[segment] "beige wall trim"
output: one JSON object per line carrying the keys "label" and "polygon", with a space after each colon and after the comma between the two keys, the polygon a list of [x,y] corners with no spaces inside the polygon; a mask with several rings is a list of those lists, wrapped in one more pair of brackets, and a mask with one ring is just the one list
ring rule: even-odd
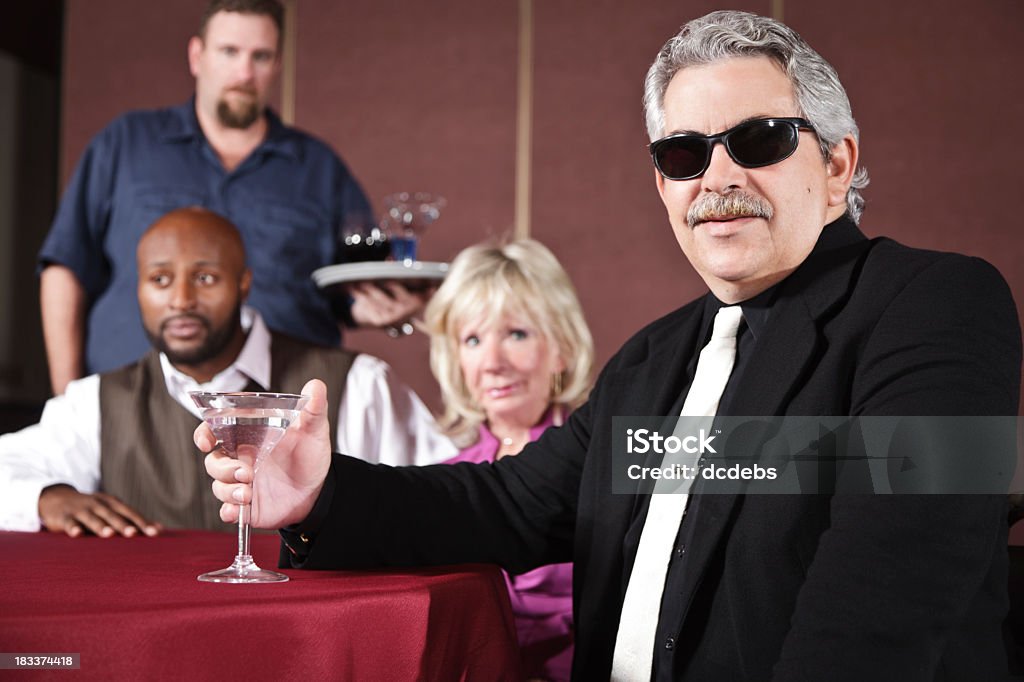
{"label": "beige wall trim", "polygon": [[532,120],[533,24],[532,0],[519,0],[518,58],[517,73],[517,113],[516,136],[515,185],[515,222],[514,233],[516,238],[526,238],[530,236]]}
{"label": "beige wall trim", "polygon": [[295,89],[297,26],[297,5],[296,0],[285,0],[284,5],[285,12],[284,23],[284,32],[282,43],[281,74],[281,108],[280,115],[283,122],[289,125],[293,125],[295,121]]}
{"label": "beige wall trim", "polygon": [[784,0],[770,0],[771,8],[771,17],[780,22],[784,22]]}

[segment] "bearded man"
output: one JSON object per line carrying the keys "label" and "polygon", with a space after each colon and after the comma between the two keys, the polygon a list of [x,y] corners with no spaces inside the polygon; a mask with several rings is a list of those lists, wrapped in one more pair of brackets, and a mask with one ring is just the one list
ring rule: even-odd
{"label": "bearded man", "polygon": [[143,230],[163,214],[182,206],[204,206],[228,218],[241,232],[254,278],[249,302],[272,327],[319,346],[340,346],[339,319],[348,324],[383,327],[410,317],[423,303],[423,295],[411,293],[393,281],[387,287],[388,296],[366,296],[354,290],[352,306],[337,305],[315,287],[309,275],[317,268],[341,261],[345,227],[372,224],[372,212],[361,187],[337,155],[323,141],[283,124],[267,104],[281,66],[281,41],[284,11],[278,0],[211,0],[188,47],[188,63],[196,84],[194,97],[178,107],[128,113],[114,120],[89,143],[65,192],[39,257],[42,318],[53,392],[60,395],[69,382],[86,374],[111,370],[140,358],[149,348],[135,304],[135,248]]}

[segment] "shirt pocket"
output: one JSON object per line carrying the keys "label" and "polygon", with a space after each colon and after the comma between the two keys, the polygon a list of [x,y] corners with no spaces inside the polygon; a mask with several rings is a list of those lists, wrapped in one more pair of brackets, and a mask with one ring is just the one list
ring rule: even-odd
{"label": "shirt pocket", "polygon": [[262,201],[253,205],[252,233],[245,235],[248,256],[254,271],[273,272],[276,279],[286,280],[307,279],[315,269],[332,264],[335,250],[335,229],[326,213],[318,210],[312,205],[295,204],[291,205],[273,202]]}

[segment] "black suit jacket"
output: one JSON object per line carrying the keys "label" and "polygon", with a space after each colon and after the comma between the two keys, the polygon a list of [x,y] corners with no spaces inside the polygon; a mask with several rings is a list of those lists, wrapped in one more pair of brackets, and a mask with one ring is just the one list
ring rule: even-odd
{"label": "black suit jacket", "polygon": [[[701,499],[683,594],[685,610],[673,680],[989,680],[1006,676],[1000,629],[1007,605],[1005,496],[743,496],[709,495]],[[589,399],[560,429],[550,429],[520,455],[493,464],[390,469],[336,455],[322,503],[330,509],[303,567],[325,568],[493,561],[515,572],[552,562],[574,560],[576,641],[574,680],[608,680],[623,595],[637,546],[626,538],[637,498],[610,493],[612,416],[666,414],[685,386],[686,365],[698,351],[702,301],[696,301],[649,325],[624,345],[603,370]],[[828,224],[812,255],[780,286],[770,317],[737,388],[734,415],[1016,415],[1019,395],[1021,344],[1015,306],[1004,280],[980,259],[910,249],[886,239],[867,240],[849,220]]]}

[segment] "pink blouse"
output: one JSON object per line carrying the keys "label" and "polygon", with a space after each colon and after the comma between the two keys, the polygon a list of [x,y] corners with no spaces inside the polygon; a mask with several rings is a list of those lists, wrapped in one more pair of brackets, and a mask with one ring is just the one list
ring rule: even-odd
{"label": "pink blouse", "polygon": [[[546,679],[555,682],[567,681],[570,677],[573,648],[572,594],[572,563],[563,563],[543,566],[518,576],[505,575],[509,590],[526,677]],[[462,462],[494,462],[501,442],[482,424],[478,442],[443,463],[452,464]],[[530,441],[536,440],[544,430],[553,425],[550,412],[542,422],[530,430]]]}

